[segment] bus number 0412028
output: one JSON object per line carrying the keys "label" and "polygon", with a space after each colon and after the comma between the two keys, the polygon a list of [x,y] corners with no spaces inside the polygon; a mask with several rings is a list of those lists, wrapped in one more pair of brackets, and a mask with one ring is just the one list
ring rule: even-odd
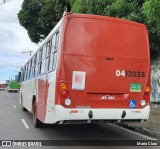
{"label": "bus number 0412028", "polygon": [[121,70],[116,70],[116,76],[119,77],[145,77],[145,72],[143,71],[128,71],[124,70],[120,71]]}

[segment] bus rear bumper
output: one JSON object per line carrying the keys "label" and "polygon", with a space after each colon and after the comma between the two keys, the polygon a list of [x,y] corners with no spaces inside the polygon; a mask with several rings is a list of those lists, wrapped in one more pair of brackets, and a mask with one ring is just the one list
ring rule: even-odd
{"label": "bus rear bumper", "polygon": [[108,122],[115,122],[128,121],[132,122],[133,121],[139,122],[143,121],[148,120],[150,111],[150,107],[149,105],[142,109],[110,109],[108,108],[104,109],[99,109],[93,108],[95,109],[90,108],[86,109],[67,109],[60,105],[55,105],[54,110],[54,122],[52,120],[52,123],[60,123],[58,124],[69,123],[75,123],[82,122],[86,123],[103,121]]}

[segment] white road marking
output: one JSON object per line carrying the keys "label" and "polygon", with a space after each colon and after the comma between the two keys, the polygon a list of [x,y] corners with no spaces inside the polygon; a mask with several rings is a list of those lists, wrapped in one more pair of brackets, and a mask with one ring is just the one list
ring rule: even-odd
{"label": "white road marking", "polygon": [[14,105],[13,106],[16,110],[16,106]]}
{"label": "white road marking", "polygon": [[12,100],[9,101],[12,102]]}
{"label": "white road marking", "polygon": [[29,127],[25,120],[23,119],[21,119],[21,120],[24,125],[26,129],[29,129]]}
{"label": "white road marking", "polygon": [[10,98],[9,96],[8,98]]}

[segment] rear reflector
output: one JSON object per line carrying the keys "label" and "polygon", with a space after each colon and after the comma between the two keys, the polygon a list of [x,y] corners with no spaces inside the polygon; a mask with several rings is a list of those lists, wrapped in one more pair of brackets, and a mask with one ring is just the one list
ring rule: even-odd
{"label": "rear reflector", "polygon": [[75,110],[71,110],[71,113],[77,113],[79,111]]}

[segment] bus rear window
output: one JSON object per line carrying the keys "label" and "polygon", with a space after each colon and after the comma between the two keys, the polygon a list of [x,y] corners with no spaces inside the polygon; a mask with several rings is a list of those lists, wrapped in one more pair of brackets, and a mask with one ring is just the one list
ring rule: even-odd
{"label": "bus rear window", "polygon": [[72,18],[69,22],[66,33],[65,38],[65,50],[64,48],[65,53],[72,54],[81,55],[94,56],[103,55],[101,56],[111,55],[128,56],[135,57],[133,56],[140,57],[146,57],[149,55],[147,51],[148,49],[148,40],[145,27],[141,25],[126,24],[128,23],[109,21],[111,20],[100,20],[85,18]]}

